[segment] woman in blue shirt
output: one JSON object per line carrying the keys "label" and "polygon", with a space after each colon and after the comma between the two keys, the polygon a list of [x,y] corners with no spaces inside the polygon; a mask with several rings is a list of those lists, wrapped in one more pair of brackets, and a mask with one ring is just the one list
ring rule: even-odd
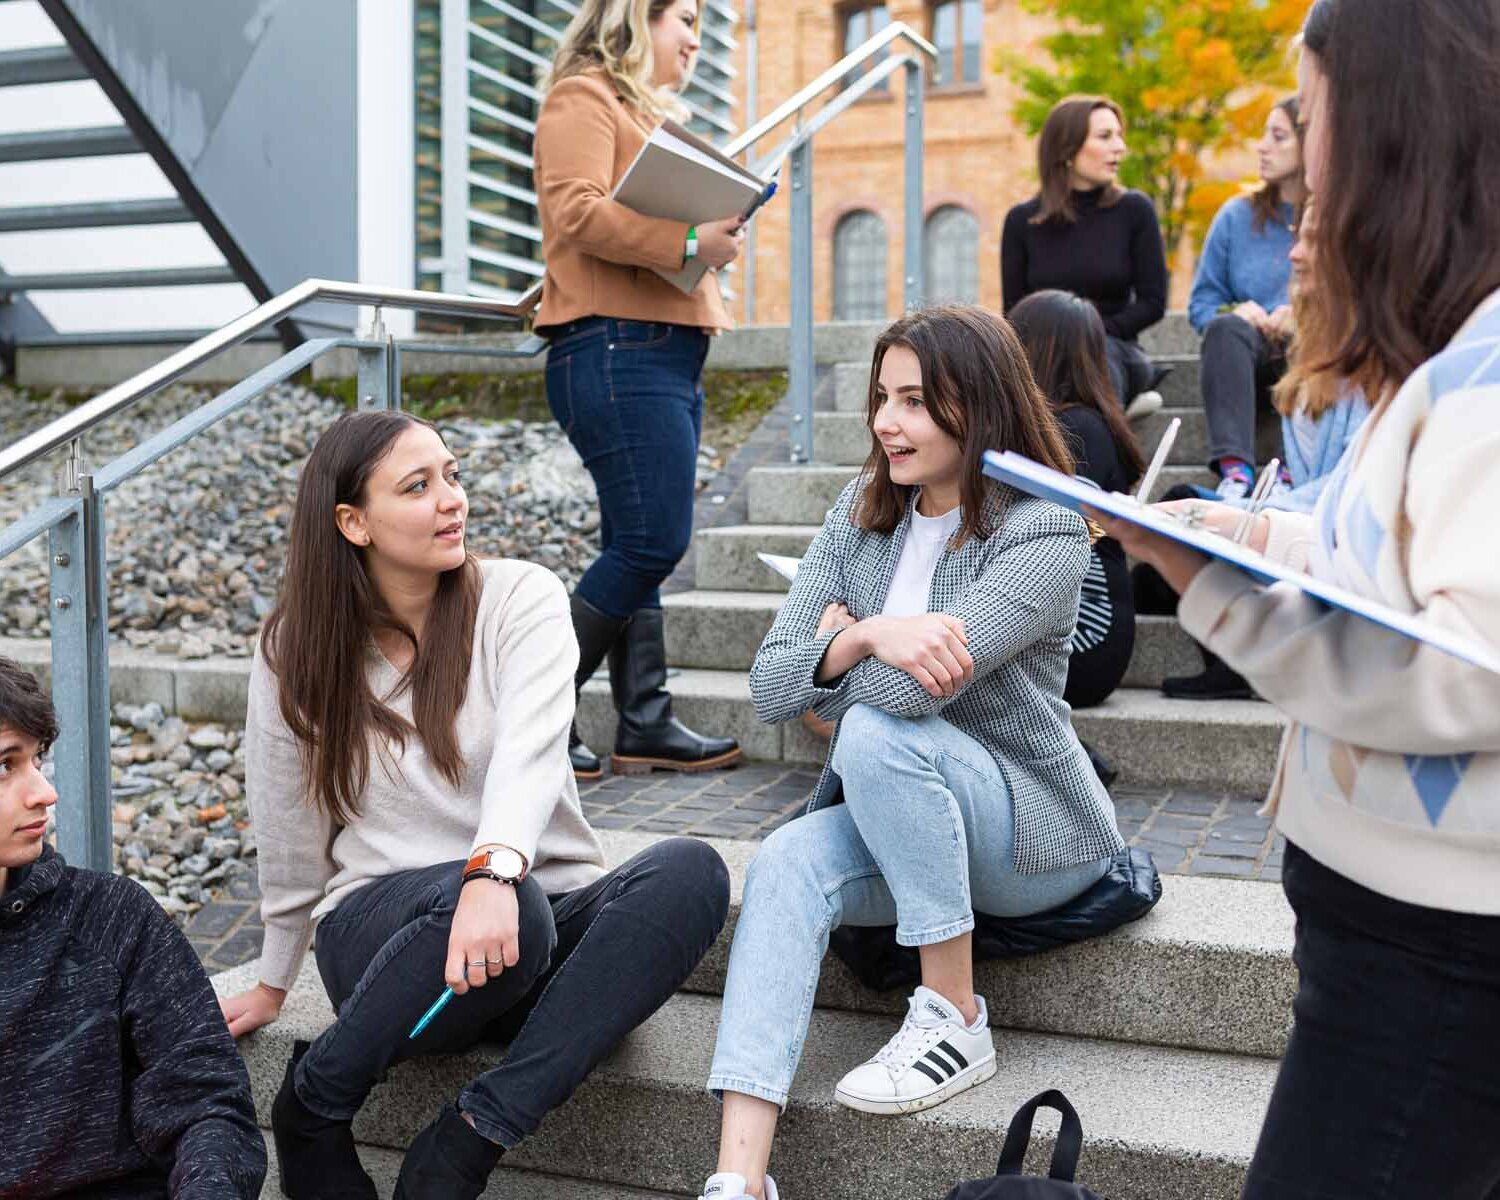
{"label": "woman in blue shirt", "polygon": [[1217,214],[1205,242],[1189,302],[1189,320],[1202,336],[1202,392],[1209,433],[1209,466],[1219,474],[1219,496],[1229,501],[1249,495],[1255,476],[1254,440],[1257,402],[1286,370],[1286,347],[1293,330],[1288,290],[1291,269],[1289,255],[1295,239],[1296,212],[1306,195],[1295,97],[1273,107],[1258,147],[1262,185],[1254,194],[1229,200]]}

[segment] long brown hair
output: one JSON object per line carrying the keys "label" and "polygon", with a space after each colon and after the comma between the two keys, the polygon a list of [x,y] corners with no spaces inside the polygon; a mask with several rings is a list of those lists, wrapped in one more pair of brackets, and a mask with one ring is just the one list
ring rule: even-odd
{"label": "long brown hair", "polygon": [[1320,164],[1322,178],[1335,182],[1317,197],[1320,213],[1315,241],[1319,284],[1337,324],[1326,368],[1359,384],[1376,412],[1415,369],[1445,346],[1482,300],[1500,286],[1500,112],[1500,17],[1494,0],[1318,0],[1307,18],[1302,41],[1327,79],[1327,112],[1313,116],[1324,124],[1327,160]]}
{"label": "long brown hair", "polygon": [[1105,326],[1096,308],[1089,302],[1071,293],[1049,288],[1029,295],[1007,315],[1028,357],[1036,383],[1055,408],[1081,407],[1093,410],[1103,419],[1133,484],[1143,473],[1145,464],[1139,445],[1115,398],[1108,366]]}
{"label": "long brown hair", "polygon": [[[896,321],[879,336],[874,349],[867,404],[867,425],[872,427],[878,411],[877,386],[884,357],[892,346],[902,346],[914,353],[920,366],[924,401],[936,426],[963,446],[964,474],[960,490],[962,522],[952,542],[960,546],[970,537],[991,537],[989,502],[1001,500],[1000,486],[982,473],[982,456],[986,450],[1013,450],[1060,471],[1071,474],[1074,464],[1059,424],[1035,382],[1022,347],[1007,320],[982,307],[953,305],[919,309]],[[887,455],[872,432],[872,450],[862,472],[868,481],[850,517],[856,526],[885,534],[893,533],[906,514],[913,488],[891,482]]]}
{"label": "long brown hair", "polygon": [[1272,390],[1273,406],[1281,415],[1291,415],[1299,410],[1315,420],[1337,403],[1346,385],[1343,379],[1325,366],[1336,348],[1332,342],[1335,323],[1327,307],[1326,289],[1319,281],[1317,252],[1312,246],[1317,210],[1315,203],[1310,200],[1303,208],[1298,236],[1309,251],[1307,267],[1301,275],[1294,279],[1291,299],[1295,331],[1287,352],[1287,371]]}
{"label": "long brown hair", "polygon": [[[1117,103],[1105,96],[1072,96],[1059,101],[1048,114],[1038,140],[1038,170],[1040,182],[1040,207],[1029,223],[1042,224],[1055,218],[1070,224],[1077,220],[1071,181],[1071,163],[1088,138],[1092,113],[1102,109],[1112,112],[1124,127],[1123,112]],[[1111,207],[1126,193],[1118,184],[1112,182],[1105,186],[1099,201],[1099,207]]]}
{"label": "long brown hair", "polygon": [[[369,777],[371,735],[404,750],[408,736],[419,737],[432,764],[456,787],[464,769],[454,722],[466,695],[474,630],[482,581],[475,559],[442,574],[422,638],[389,610],[366,570],[364,552],[346,539],[335,524],[335,509],[339,504],[363,505],[369,478],[402,433],[415,426],[436,427],[407,413],[363,410],[342,415],[319,437],[303,469],[293,513],[281,592],[260,639],[267,664],[277,677],[280,712],[296,739],[309,784],[309,800],[344,825],[359,814],[359,800]],[[373,635],[380,630],[395,631],[410,642],[416,654],[402,681],[412,691],[413,724],[377,699],[365,673]]]}
{"label": "long brown hair", "polygon": [[[1251,194],[1250,199],[1253,213],[1252,226],[1256,233],[1263,231],[1268,223],[1279,220],[1278,209],[1282,203],[1281,186],[1278,182],[1266,181]],[[1297,140],[1299,153],[1299,175],[1302,174],[1301,160],[1304,149],[1303,140],[1304,130],[1299,119],[1300,106],[1297,97],[1293,96],[1283,100],[1274,106],[1273,111],[1280,111],[1288,118]],[[1297,213],[1292,220],[1297,221]]]}

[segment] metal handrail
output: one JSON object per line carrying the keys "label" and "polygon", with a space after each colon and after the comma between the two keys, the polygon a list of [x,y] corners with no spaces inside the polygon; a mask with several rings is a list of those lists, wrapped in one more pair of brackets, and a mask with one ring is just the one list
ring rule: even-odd
{"label": "metal handrail", "polygon": [[77,439],[111,417],[161,390],[222,352],[279,323],[299,307],[315,300],[405,309],[447,315],[508,320],[521,320],[533,310],[540,293],[539,285],[511,302],[449,294],[318,279],[308,279],[125,381],[91,399],[41,429],[0,450],[0,480]]}
{"label": "metal handrail", "polygon": [[754,173],[764,176],[801,146],[811,141],[814,136],[852,106],[899,71],[918,64],[918,60],[910,55],[902,55],[887,58],[846,88],[805,123],[800,123],[792,134],[752,168]]}
{"label": "metal handrail", "polygon": [[903,22],[894,22],[851,52],[723,147],[723,153],[733,159],[757,143],[768,133],[804,109],[830,87],[836,84],[857,67],[872,59],[894,41],[905,38],[916,50],[935,64],[939,54],[935,46]]}

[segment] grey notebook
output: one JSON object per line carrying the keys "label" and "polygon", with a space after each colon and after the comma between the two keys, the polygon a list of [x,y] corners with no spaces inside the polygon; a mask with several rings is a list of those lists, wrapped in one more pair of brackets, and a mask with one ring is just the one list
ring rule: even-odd
{"label": "grey notebook", "polygon": [[[613,198],[642,215],[699,225],[736,216],[748,217],[776,191],[774,178],[765,181],[672,121],[665,121],[654,131],[616,187]],[[692,293],[709,267],[695,258],[678,272],[656,271],[684,293]]]}

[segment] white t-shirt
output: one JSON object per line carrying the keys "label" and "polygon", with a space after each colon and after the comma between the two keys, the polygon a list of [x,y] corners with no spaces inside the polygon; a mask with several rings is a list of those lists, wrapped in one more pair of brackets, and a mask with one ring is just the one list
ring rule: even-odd
{"label": "white t-shirt", "polygon": [[962,507],[957,507],[937,517],[927,517],[914,510],[881,615],[901,617],[928,613],[930,585],[938,560],[950,538],[957,531],[962,519]]}

